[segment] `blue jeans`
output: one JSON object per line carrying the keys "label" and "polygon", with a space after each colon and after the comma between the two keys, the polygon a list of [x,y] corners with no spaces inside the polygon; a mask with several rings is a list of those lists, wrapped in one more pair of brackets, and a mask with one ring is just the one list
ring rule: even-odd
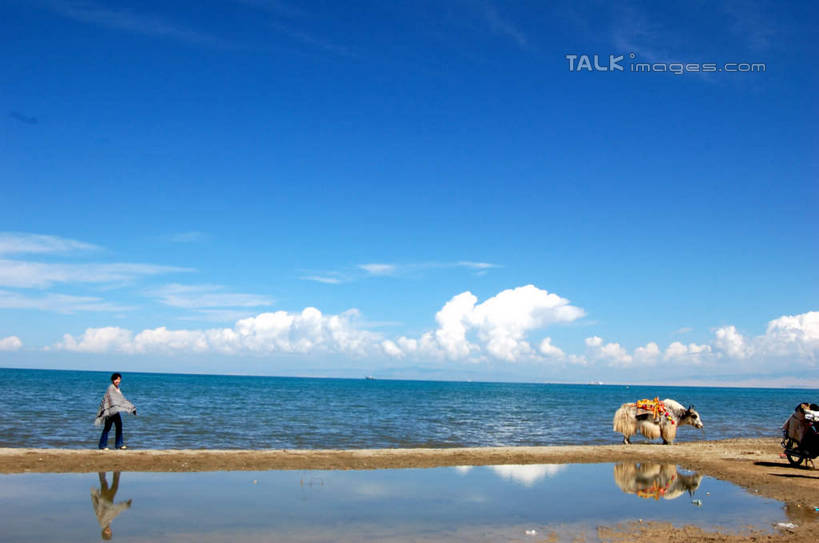
{"label": "blue jeans", "polygon": [[123,444],[122,420],[119,412],[114,415],[107,417],[105,420],[104,427],[99,443],[99,448],[102,449],[107,447],[108,439],[108,435],[112,425],[115,425],[115,448],[120,448]]}

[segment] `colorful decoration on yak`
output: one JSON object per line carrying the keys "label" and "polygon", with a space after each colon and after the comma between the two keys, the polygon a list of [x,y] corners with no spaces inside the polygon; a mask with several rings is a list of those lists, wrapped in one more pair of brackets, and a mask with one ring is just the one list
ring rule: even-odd
{"label": "colorful decoration on yak", "polygon": [[669,421],[672,425],[676,424],[674,419],[663,403],[657,396],[654,400],[646,399],[640,400],[635,403],[636,408],[640,411],[652,414],[654,421],[659,422],[663,417]]}
{"label": "colorful decoration on yak", "polygon": [[675,480],[677,476],[672,476],[670,480],[664,485],[654,482],[650,487],[637,490],[636,495],[641,498],[648,499],[653,498],[654,500],[658,500],[662,497],[664,497]]}

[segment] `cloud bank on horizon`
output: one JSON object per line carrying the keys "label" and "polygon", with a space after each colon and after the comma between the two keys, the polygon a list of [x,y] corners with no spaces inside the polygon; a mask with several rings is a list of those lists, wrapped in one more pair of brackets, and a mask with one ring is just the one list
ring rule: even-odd
{"label": "cloud bank on horizon", "polygon": [[[531,344],[529,337],[552,326],[574,322],[584,317],[585,312],[562,297],[531,285],[503,291],[481,303],[468,291],[454,296],[436,314],[437,327],[416,338],[402,336],[392,339],[359,327],[360,313],[354,309],[335,315],[326,315],[312,306],[298,313],[280,311],[264,313],[237,321],[233,327],[201,330],[156,328],[136,332],[113,326],[87,329],[79,338],[69,334],[48,349],[90,353],[148,354],[153,353],[217,353],[226,355],[292,353],[303,354],[330,353],[358,357],[384,357],[479,363],[492,361],[611,367],[618,368],[652,367],[668,362],[704,368],[740,363],[743,367],[761,369],[773,360],[784,361],[793,368],[814,368],[819,357],[819,311],[779,317],[768,322],[766,332],[756,337],[743,336],[733,325],[714,329],[712,342],[705,344],[673,342],[662,348],[655,342],[629,350],[616,342],[607,342],[597,336],[586,337],[584,353],[567,354],[546,336],[536,347]],[[12,346],[15,338],[6,338]]]}

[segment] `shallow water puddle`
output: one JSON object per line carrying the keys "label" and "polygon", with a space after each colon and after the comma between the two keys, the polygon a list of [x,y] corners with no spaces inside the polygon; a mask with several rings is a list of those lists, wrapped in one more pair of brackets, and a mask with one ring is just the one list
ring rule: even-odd
{"label": "shallow water puddle", "polygon": [[555,465],[496,466],[358,471],[285,471],[180,473],[28,474],[0,476],[0,541],[85,541],[108,538],[120,541],[457,541],[540,541],[552,534],[568,540],[582,532],[588,541],[596,540],[596,526],[642,519],[733,530],[749,527],[768,529],[778,522],[789,522],[782,503],[750,494],[740,487],[666,464],[573,464]]}

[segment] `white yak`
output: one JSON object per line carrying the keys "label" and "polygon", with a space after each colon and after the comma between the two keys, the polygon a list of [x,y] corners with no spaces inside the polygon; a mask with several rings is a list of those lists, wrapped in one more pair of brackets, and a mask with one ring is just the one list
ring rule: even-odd
{"label": "white yak", "polygon": [[[661,403],[656,400],[645,400],[641,402],[622,404],[615,414],[613,421],[613,428],[615,432],[622,433],[624,437],[623,444],[629,444],[632,436],[639,433],[649,439],[662,438],[664,444],[672,444],[675,438],[678,427],[687,424],[699,429],[704,428],[699,414],[692,406],[686,407],[674,400],[665,398]],[[654,407],[654,412],[644,407]]]}

